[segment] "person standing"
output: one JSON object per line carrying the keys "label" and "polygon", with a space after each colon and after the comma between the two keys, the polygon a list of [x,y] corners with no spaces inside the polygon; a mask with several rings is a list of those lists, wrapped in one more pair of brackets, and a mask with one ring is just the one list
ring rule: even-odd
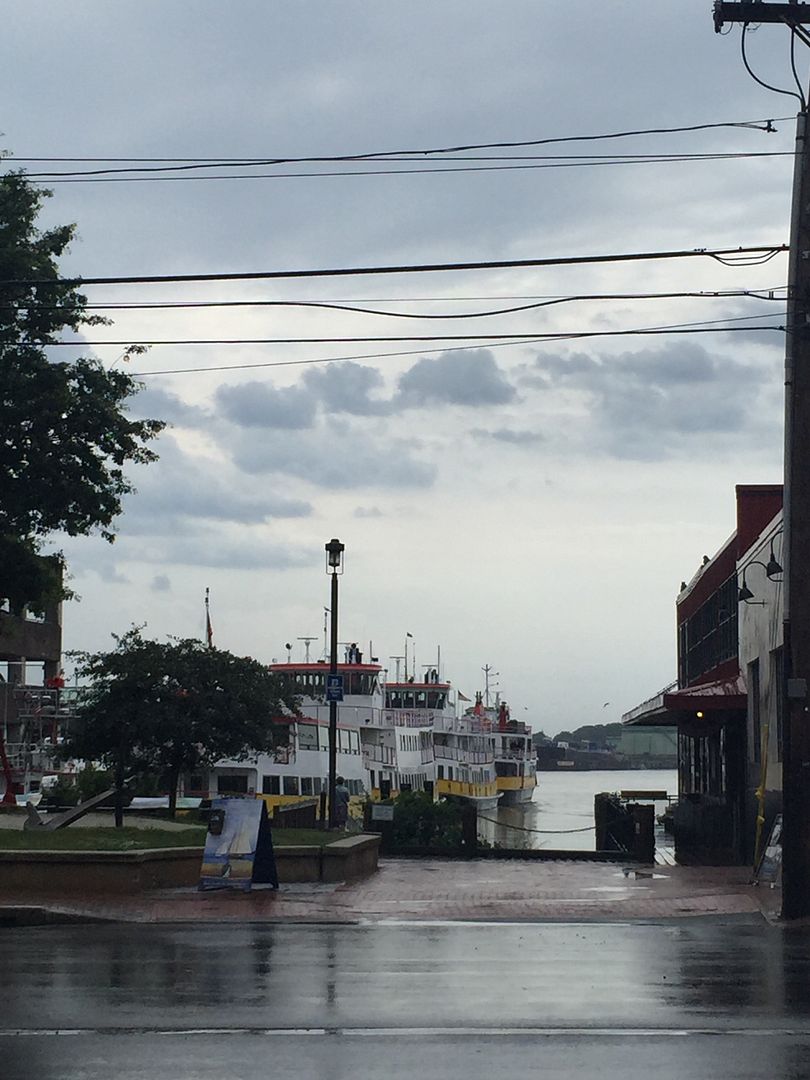
{"label": "person standing", "polygon": [[344,830],[347,824],[350,793],[342,776],[336,776],[335,801],[335,809],[334,818],[336,826]]}

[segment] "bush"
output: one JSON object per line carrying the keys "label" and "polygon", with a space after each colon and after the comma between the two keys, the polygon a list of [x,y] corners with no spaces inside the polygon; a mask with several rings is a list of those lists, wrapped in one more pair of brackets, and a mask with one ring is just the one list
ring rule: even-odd
{"label": "bush", "polygon": [[395,814],[387,849],[393,851],[404,851],[422,849],[433,849],[459,852],[462,845],[462,808],[459,803],[443,799],[436,802],[424,792],[403,792],[394,800]]}
{"label": "bush", "polygon": [[61,775],[54,784],[42,789],[42,795],[41,806],[48,807],[75,806],[79,801],[79,794],[77,784],[73,780]]}

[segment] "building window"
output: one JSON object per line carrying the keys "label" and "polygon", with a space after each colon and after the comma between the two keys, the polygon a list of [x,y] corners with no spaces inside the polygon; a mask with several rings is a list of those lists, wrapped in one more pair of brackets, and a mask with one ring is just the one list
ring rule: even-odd
{"label": "building window", "polygon": [[313,794],[317,796],[321,795],[322,787],[322,781],[320,777],[312,777],[313,790]]}
{"label": "building window", "polygon": [[299,795],[299,781],[297,776],[283,776],[283,795]]}
{"label": "building window", "polygon": [[756,763],[761,763],[761,691],[759,658],[748,664],[748,708],[750,721],[749,726],[752,741],[751,752],[751,760]]}
{"label": "building window", "polygon": [[735,573],[723,583],[701,606],[693,615],[680,624],[678,632],[679,680],[680,687],[689,686],[701,675],[737,655],[738,645],[737,617],[738,613],[737,578]]}
{"label": "building window", "polygon": [[262,793],[266,795],[276,795],[280,794],[280,777],[277,775],[264,775],[262,779]]}
{"label": "building window", "polygon": [[248,778],[245,773],[240,775],[221,775],[217,777],[217,789],[219,794],[247,794],[248,786]]}
{"label": "building window", "polygon": [[309,777],[301,777],[301,795],[311,796],[313,793],[313,779]]}

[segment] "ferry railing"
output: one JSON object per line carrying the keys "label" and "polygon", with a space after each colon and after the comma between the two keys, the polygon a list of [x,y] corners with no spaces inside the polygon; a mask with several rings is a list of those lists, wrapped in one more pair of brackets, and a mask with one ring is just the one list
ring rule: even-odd
{"label": "ferry railing", "polygon": [[489,749],[474,750],[458,747],[438,744],[433,747],[434,756],[438,760],[449,760],[473,764],[488,764],[494,761],[493,751]]}
{"label": "ferry railing", "polygon": [[480,734],[491,734],[493,730],[492,722],[488,719],[473,717],[454,718],[450,717],[436,717],[434,724],[435,730],[463,735]]}
{"label": "ferry railing", "polygon": [[434,710],[402,709],[385,709],[382,713],[384,726],[434,728],[437,717]]}

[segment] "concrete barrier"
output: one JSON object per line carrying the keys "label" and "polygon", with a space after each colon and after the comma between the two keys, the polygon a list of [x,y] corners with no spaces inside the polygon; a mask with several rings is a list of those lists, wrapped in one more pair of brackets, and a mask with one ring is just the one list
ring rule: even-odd
{"label": "concrete barrier", "polygon": [[[56,894],[107,893],[130,894],[149,890],[193,886],[199,882],[203,848],[152,848],[125,852],[63,851],[0,851],[0,897],[17,893]],[[276,847],[275,854],[279,878],[281,883],[354,881],[377,871],[380,837],[360,834],[323,847]]]}

